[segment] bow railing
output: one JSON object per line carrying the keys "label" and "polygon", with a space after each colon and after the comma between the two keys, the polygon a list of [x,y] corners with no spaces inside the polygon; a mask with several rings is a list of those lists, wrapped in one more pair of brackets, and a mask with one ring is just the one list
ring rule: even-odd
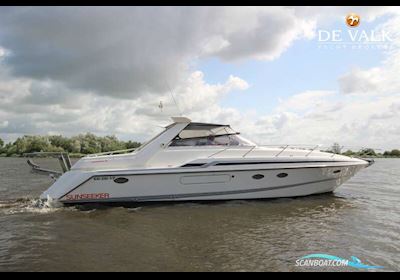
{"label": "bow railing", "polygon": [[[329,157],[333,158],[337,155],[341,155],[341,151],[345,149],[355,148],[359,149],[355,152],[357,153],[367,148],[366,147],[356,146],[341,146],[336,150],[332,149],[332,146],[320,144],[316,145],[291,144],[290,144],[286,144],[282,145],[259,145],[243,146],[239,146],[229,145],[218,151],[212,154],[207,158],[211,158],[226,151],[237,148],[241,148],[245,147],[247,148],[241,157],[244,158],[252,152],[255,148],[259,147],[272,148],[270,149],[276,148],[278,151],[270,157],[278,157],[282,155],[286,151],[291,149],[304,150],[309,151],[303,156],[307,157],[311,156],[313,152],[318,151],[322,151],[330,153]],[[380,151],[379,147],[372,150]],[[355,157],[354,155],[350,157]],[[368,156],[367,154],[364,155]]]}

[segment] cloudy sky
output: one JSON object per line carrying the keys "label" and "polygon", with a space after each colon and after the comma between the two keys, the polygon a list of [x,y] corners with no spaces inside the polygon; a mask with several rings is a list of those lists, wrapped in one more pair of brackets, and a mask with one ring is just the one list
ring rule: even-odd
{"label": "cloudy sky", "polygon": [[[99,135],[114,134],[123,139],[144,140],[160,130],[160,126],[169,124],[169,116],[182,114],[196,121],[228,123],[248,137],[261,144],[331,144],[335,142],[349,146],[359,146],[388,149],[400,147],[400,35],[400,10],[391,7],[143,7],[0,7],[0,137],[9,142],[24,134],[61,134],[69,136],[84,132],[91,132]],[[360,26],[352,29],[367,34],[384,32],[391,39],[383,44],[358,45],[346,38],[339,44],[328,40],[321,43],[321,36],[338,29],[345,35],[350,28],[345,23],[345,17],[351,11],[361,16]],[[178,104],[179,111],[170,97],[172,91]],[[158,106],[161,100],[164,105],[162,111]]]}

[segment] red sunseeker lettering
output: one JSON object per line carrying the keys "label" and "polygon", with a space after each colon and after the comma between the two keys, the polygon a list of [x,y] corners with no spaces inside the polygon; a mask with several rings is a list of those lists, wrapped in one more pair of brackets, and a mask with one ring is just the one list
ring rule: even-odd
{"label": "red sunseeker lettering", "polygon": [[102,199],[106,199],[110,198],[110,194],[108,193],[93,193],[89,194],[70,194],[66,196],[66,200],[91,200]]}

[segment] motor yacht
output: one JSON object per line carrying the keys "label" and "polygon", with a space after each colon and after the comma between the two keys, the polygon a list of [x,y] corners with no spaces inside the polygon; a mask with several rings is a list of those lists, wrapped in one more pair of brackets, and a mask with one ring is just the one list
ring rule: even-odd
{"label": "motor yacht", "polygon": [[332,192],[362,169],[370,165],[371,161],[320,151],[316,148],[311,149],[297,148],[286,145],[275,147],[259,146],[244,138],[228,125],[193,122],[185,117],[173,117],[173,123],[169,125],[159,134],[135,150],[127,153],[114,152],[85,156],[72,165],[67,154],[60,154],[59,158],[63,169],[63,174],[54,171],[43,169],[31,161],[29,163],[35,171],[51,175],[57,181],[40,196],[44,199],[52,199],[67,204],[126,202],[191,201],[234,200],[259,199],[304,196]]}

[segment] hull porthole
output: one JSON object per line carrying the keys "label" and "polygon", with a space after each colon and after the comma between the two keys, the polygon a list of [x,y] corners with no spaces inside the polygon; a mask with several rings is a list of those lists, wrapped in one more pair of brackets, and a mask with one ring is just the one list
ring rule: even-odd
{"label": "hull porthole", "polygon": [[119,184],[123,184],[129,181],[129,179],[121,177],[117,177],[119,178],[114,179],[114,182]]}
{"label": "hull porthole", "polygon": [[288,174],[286,173],[280,173],[276,175],[278,176],[276,177],[283,178],[288,176]]}
{"label": "hull porthole", "polygon": [[260,174],[256,174],[251,177],[256,180],[260,180],[260,179],[264,178],[264,175]]}

